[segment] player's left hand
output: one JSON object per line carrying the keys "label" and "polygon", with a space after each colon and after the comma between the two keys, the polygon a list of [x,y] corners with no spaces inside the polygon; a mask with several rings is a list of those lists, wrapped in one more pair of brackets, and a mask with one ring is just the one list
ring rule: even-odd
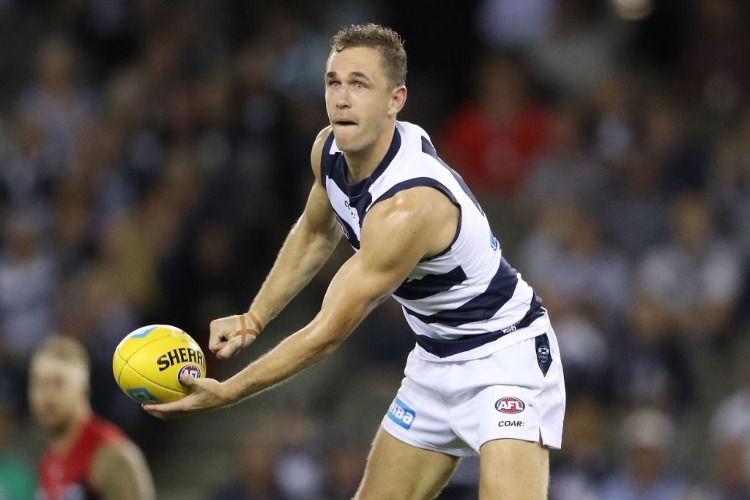
{"label": "player's left hand", "polygon": [[209,349],[220,359],[225,359],[233,356],[246,346],[253,342],[263,328],[258,317],[251,311],[242,314],[229,316],[213,320],[210,324],[210,330]]}
{"label": "player's left hand", "polygon": [[153,416],[162,419],[169,419],[181,417],[191,414],[227,406],[232,403],[231,399],[228,395],[225,386],[220,382],[211,378],[198,378],[185,375],[179,381],[190,390],[188,395],[174,402],[159,404],[142,404],[143,409]]}

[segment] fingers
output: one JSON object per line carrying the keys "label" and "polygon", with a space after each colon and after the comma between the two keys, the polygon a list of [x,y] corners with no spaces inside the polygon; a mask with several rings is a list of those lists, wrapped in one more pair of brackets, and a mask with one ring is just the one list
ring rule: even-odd
{"label": "fingers", "polygon": [[[191,410],[190,402],[192,398],[189,395],[181,399],[173,402],[157,404],[143,404],[142,408],[151,415],[161,419],[167,419],[176,418],[182,416]],[[189,389],[191,394],[201,386],[202,380],[184,373],[180,378],[180,384]]]}
{"label": "fingers", "polygon": [[185,372],[181,376],[179,381],[181,385],[190,389],[191,391],[200,385],[199,379],[190,375]]}
{"label": "fingers", "polygon": [[190,393],[183,398],[173,402],[157,404],[143,404],[142,408],[151,415],[161,419],[170,419],[180,417],[198,408],[195,394],[200,391],[206,382],[206,380],[195,377],[185,374],[180,377],[180,383],[189,389]]}
{"label": "fingers", "polygon": [[169,403],[155,404],[143,404],[142,407],[146,412],[155,417],[164,420],[176,418],[183,416],[187,411],[184,406],[184,399]]}
{"label": "fingers", "polygon": [[255,315],[251,312],[238,315],[233,315],[215,320],[210,323],[210,330],[209,349],[213,352],[220,358],[229,358],[254,341],[262,328],[262,326]]}
{"label": "fingers", "polygon": [[223,347],[231,334],[236,328],[233,316],[217,319],[210,322],[210,330],[209,349],[213,352],[215,352]]}
{"label": "fingers", "polygon": [[227,359],[232,357],[240,351],[241,347],[239,340],[235,338],[228,342],[223,344],[215,353],[218,359]]}
{"label": "fingers", "polygon": [[239,315],[234,315],[214,320],[210,324],[210,332],[209,349],[213,352],[217,352],[227,345],[228,341],[236,332],[240,331],[242,326],[241,324]]}

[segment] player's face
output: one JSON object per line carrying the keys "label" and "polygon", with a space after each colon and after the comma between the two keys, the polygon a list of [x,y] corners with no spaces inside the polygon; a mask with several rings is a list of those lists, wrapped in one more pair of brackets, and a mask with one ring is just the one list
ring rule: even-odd
{"label": "player's face", "polygon": [[[332,53],[328,60],[325,79],[326,87],[325,95],[327,112],[338,147],[346,153],[355,153],[364,151],[383,139],[383,134],[391,131],[392,120],[404,104],[399,95],[399,90],[406,92],[404,87],[394,87],[383,66],[381,55],[377,49],[365,47],[355,47]],[[389,135],[386,140],[391,141]]]}
{"label": "player's face", "polygon": [[32,413],[39,425],[53,432],[60,432],[64,430],[81,410],[82,405],[86,405],[88,398],[88,383],[86,370],[80,365],[51,356],[42,354],[35,356],[32,360],[30,369],[29,396]]}

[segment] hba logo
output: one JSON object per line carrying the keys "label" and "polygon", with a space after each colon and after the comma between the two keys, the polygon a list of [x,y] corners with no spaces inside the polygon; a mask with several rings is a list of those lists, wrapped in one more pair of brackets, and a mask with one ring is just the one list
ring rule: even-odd
{"label": "hba logo", "polygon": [[388,411],[388,417],[393,421],[402,427],[408,430],[413,422],[416,415],[414,410],[413,410],[405,404],[398,398],[395,398]]}
{"label": "hba logo", "polygon": [[521,413],[525,408],[525,403],[521,399],[514,397],[504,397],[496,401],[495,406],[496,410],[502,413],[509,414],[514,414]]}

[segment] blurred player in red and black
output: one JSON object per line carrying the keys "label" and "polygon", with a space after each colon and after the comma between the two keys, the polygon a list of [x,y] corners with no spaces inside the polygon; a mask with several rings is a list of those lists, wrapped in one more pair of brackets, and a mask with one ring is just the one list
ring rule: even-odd
{"label": "blurred player in red and black", "polygon": [[45,500],[92,499],[155,499],[154,483],[146,461],[140,449],[115,425],[95,415],[92,411],[89,399],[89,358],[84,348],[74,339],[56,336],[47,339],[33,355],[30,366],[29,395],[32,413],[36,421],[49,435],[48,445],[39,465],[37,498]]}

